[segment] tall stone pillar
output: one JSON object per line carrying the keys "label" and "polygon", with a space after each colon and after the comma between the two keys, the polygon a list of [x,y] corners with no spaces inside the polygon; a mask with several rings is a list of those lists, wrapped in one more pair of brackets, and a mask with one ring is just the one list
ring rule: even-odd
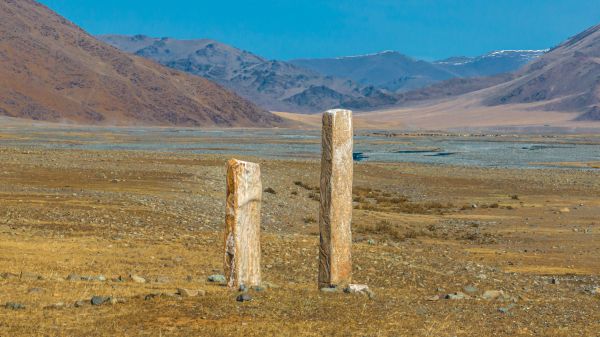
{"label": "tall stone pillar", "polygon": [[250,286],[256,286],[261,284],[260,263],[260,232],[262,188],[259,164],[232,159],[227,162],[227,186],[224,265],[225,275],[229,287],[237,287],[241,285]]}
{"label": "tall stone pillar", "polygon": [[330,110],[323,113],[322,126],[322,149],[320,191],[320,213],[319,217],[320,235],[319,274],[318,279],[319,287],[343,286],[350,283],[352,274],[351,251],[352,238],[351,233],[352,205],[353,155],[353,137],[352,112],[348,110]]}

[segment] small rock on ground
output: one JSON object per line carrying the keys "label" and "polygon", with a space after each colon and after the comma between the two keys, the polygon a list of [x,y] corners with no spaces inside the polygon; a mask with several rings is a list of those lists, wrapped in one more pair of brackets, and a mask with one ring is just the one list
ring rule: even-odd
{"label": "small rock on ground", "polygon": [[157,276],[153,281],[156,283],[168,283],[170,282],[170,278],[166,276]]}
{"label": "small rock on ground", "polygon": [[81,307],[85,306],[89,304],[89,301],[79,300],[80,301],[76,301],[74,304],[75,307]]}
{"label": "small rock on ground", "polygon": [[19,275],[5,272],[4,272],[0,274],[0,278],[5,279],[15,279],[19,277]]}
{"label": "small rock on ground", "polygon": [[248,294],[241,294],[235,299],[239,302],[244,302],[251,301],[254,299]]}
{"label": "small rock on ground", "polygon": [[512,304],[508,305],[509,306],[499,308],[498,310],[500,313],[507,314],[514,306],[514,304]]}
{"label": "small rock on ground", "polygon": [[336,287],[322,287],[324,288],[320,288],[321,293],[322,292],[329,293],[334,293],[339,292],[339,289]]}
{"label": "small rock on ground", "polygon": [[91,300],[91,304],[96,306],[101,305],[105,303],[110,302],[111,298],[112,297],[97,296],[93,296]]}
{"label": "small rock on ground", "polygon": [[191,289],[182,288],[178,288],[177,290],[177,294],[178,294],[182,297],[188,297],[205,296],[206,294],[207,293],[203,290]]}
{"label": "small rock on ground", "polygon": [[66,280],[71,281],[79,281],[83,278],[82,277],[76,274],[69,274],[66,279]]}
{"label": "small rock on ground", "polygon": [[501,290],[488,290],[483,293],[482,298],[488,300],[492,300],[504,297],[504,292]]}
{"label": "small rock on ground", "polygon": [[474,286],[470,285],[466,286],[462,289],[467,293],[475,293],[479,290]]}
{"label": "small rock on ground", "polygon": [[224,275],[214,274],[216,275],[211,275],[208,277],[208,281],[210,282],[217,283],[225,283],[227,282],[225,277]]}
{"label": "small rock on ground", "polygon": [[361,284],[349,284],[344,290],[345,293],[356,294],[366,295],[370,298],[374,298],[374,294],[367,285]]}
{"label": "small rock on ground", "polygon": [[46,309],[60,309],[65,308],[67,307],[65,303],[63,302],[60,302],[56,303],[49,305],[43,308]]}
{"label": "small rock on ground", "polygon": [[452,300],[459,300],[468,299],[469,297],[469,296],[461,292],[457,292],[455,293],[447,294],[445,297],[445,299]]}
{"label": "small rock on ground", "polygon": [[278,289],[279,287],[278,285],[273,283],[267,282],[262,282],[261,288],[262,287],[263,287],[267,289]]}
{"label": "small rock on ground", "polygon": [[25,309],[25,306],[22,304],[14,302],[8,302],[5,304],[5,308],[15,310],[20,310]]}
{"label": "small rock on ground", "polygon": [[130,276],[131,280],[137,283],[146,283],[146,279],[138,275],[133,274],[131,275]]}
{"label": "small rock on ground", "polygon": [[106,277],[103,275],[100,275],[96,276],[82,276],[81,275],[80,280],[85,281],[95,281],[102,282],[106,281]]}
{"label": "small rock on ground", "polygon": [[23,280],[29,280],[33,281],[38,280],[42,280],[43,278],[41,275],[33,273],[26,272],[22,272],[20,275],[20,279]]}

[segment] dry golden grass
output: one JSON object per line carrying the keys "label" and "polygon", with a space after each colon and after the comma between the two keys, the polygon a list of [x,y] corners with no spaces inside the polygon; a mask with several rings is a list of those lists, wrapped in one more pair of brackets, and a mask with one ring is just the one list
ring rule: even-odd
{"label": "dry golden grass", "polygon": [[[264,280],[276,286],[263,292],[252,292],[253,302],[236,303],[237,292],[205,281],[210,274],[221,273],[225,156],[207,156],[184,152],[170,153],[28,149],[3,145],[0,151],[0,272],[24,276],[0,278],[0,303],[17,302],[27,306],[23,311],[0,308],[0,336],[446,336],[594,336],[600,329],[600,298],[587,290],[600,284],[598,251],[600,235],[600,180],[596,171],[520,170],[442,167],[410,164],[360,163],[355,170],[353,229],[354,281],[370,285],[376,298],[319,292],[316,285],[318,246],[318,161],[248,159],[261,162],[264,185],[277,193],[264,193],[262,251]],[[50,304],[88,299],[94,295],[113,296],[126,301],[112,305],[44,309]],[[431,296],[460,291],[469,284],[479,289],[470,300],[428,300]],[[160,292],[171,294],[179,287],[206,290],[206,296],[187,298],[165,296],[145,299],[146,295]],[[509,301],[480,300],[482,291],[500,288],[512,297]],[[107,277],[108,281],[64,281],[70,273]],[[151,282],[140,284],[127,279],[130,274],[141,275]],[[44,279],[31,280],[28,273],[40,274]],[[550,284],[549,277],[559,277],[561,284]],[[498,311],[512,303],[508,314]],[[122,275],[123,283],[111,280]],[[161,275],[169,280],[155,282]],[[558,211],[568,206],[568,213]]]}

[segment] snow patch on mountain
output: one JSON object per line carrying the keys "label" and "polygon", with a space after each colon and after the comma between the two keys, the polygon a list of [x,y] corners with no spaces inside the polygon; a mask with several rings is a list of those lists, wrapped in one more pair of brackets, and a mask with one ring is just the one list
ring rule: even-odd
{"label": "snow patch on mountain", "polygon": [[357,55],[347,56],[337,57],[334,59],[340,60],[345,59],[358,58],[362,58],[375,56],[398,53],[398,52],[391,50],[385,50],[380,52],[367,54]]}
{"label": "snow patch on mountain", "polygon": [[519,58],[527,61],[531,61],[540,57],[549,51],[549,49],[544,49],[540,50],[501,50],[493,51],[483,55],[475,57],[453,58],[448,59],[434,62],[435,64],[442,65],[462,66],[467,65],[484,60],[491,58]]}

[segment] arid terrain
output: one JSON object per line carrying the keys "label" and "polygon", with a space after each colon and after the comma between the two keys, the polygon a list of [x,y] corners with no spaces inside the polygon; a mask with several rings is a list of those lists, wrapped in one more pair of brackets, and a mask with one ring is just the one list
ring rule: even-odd
{"label": "arid terrain", "polygon": [[[500,28],[486,14],[486,24],[496,32],[476,39],[449,29],[464,19],[455,11],[417,10],[426,14],[425,33],[393,26],[419,19],[420,15],[401,14],[410,20],[396,20],[392,3],[370,4],[368,13],[357,5],[356,14],[371,16],[373,8],[381,6],[382,19],[352,19],[351,5],[310,4],[306,10],[228,2],[222,10],[201,3],[140,5],[119,2],[131,10],[93,2],[71,6],[35,0],[0,0],[0,336],[600,336],[600,24],[582,31],[579,25],[591,21],[572,12],[580,6],[566,5],[578,25],[567,24],[546,13],[563,35],[544,33],[553,39],[533,38],[536,50],[497,50],[473,57],[492,44],[507,46],[514,42],[493,41]],[[353,205],[352,240],[353,280],[364,293],[318,287],[321,112],[333,108],[354,109],[354,172]],[[262,286],[228,290],[223,269],[226,178],[226,160],[234,158],[261,163],[263,197],[261,231]],[[430,60],[445,53],[443,43],[426,41],[438,35],[433,29],[448,34],[464,56],[428,62],[393,51],[376,52],[383,43],[394,47],[435,46],[434,50],[408,48]],[[144,27],[173,38],[115,35],[134,32]],[[256,193],[231,203],[257,207]],[[336,268],[336,256],[320,265],[347,272],[349,264]],[[229,256],[250,246],[230,241]],[[502,20],[524,21],[533,15],[501,15]],[[346,250],[348,239],[341,249],[322,248],[322,256]],[[345,234],[324,236],[323,243],[349,237]],[[449,27],[434,26],[451,14]],[[538,23],[542,6],[532,6]],[[351,138],[349,123],[344,125],[346,141]],[[269,57],[237,48],[243,45]],[[233,269],[244,264],[235,255]],[[344,163],[351,162],[349,151],[344,151]],[[317,23],[329,25],[320,34]],[[233,29],[232,36],[216,34]],[[412,6],[398,6],[398,14]]]}
{"label": "arid terrain", "polygon": [[[451,100],[402,108],[392,108],[369,112],[358,112],[354,114],[355,126],[362,129],[398,129],[421,130],[462,130],[466,129],[483,130],[492,130],[508,128],[520,129],[554,127],[569,130],[588,130],[600,128],[600,123],[596,121],[577,121],[578,114],[574,113],[536,110],[540,104],[525,104],[508,107],[501,106],[489,107],[482,107],[476,104],[474,99],[466,100]],[[320,125],[320,115],[316,114],[309,115],[305,114],[284,112],[275,112],[275,114],[287,120],[296,122],[298,127],[305,127],[314,128]]]}
{"label": "arid terrain", "polygon": [[[125,140],[123,134],[109,129],[72,132],[18,125],[0,129],[0,336],[486,336],[597,336],[600,329],[600,173],[591,162],[568,163],[569,169],[517,169],[401,163],[356,162],[355,171],[353,234],[354,282],[370,285],[374,297],[320,291],[317,286],[319,162],[313,154],[297,158],[235,157],[261,162],[264,192],[262,246],[264,289],[248,291],[253,301],[236,302],[239,292],[208,281],[208,276],[222,273],[223,231],[225,191],[225,162],[232,154],[199,154],[167,138],[161,140],[173,150],[75,149],[81,143],[93,146],[102,138],[119,144]],[[221,144],[210,144],[210,139],[197,139],[198,147],[213,145],[216,152]],[[141,132],[126,139],[144,141]],[[544,137],[530,137],[536,142],[545,143]]]}
{"label": "arid terrain", "polygon": [[0,97],[0,115],[34,120],[107,125],[152,125],[156,126],[177,125],[210,127],[253,126],[269,127],[281,124],[280,119],[236,95],[205,79],[163,67],[153,62],[124,53],[95,39],[77,26],[45,6],[34,0],[1,0],[0,5]]}

